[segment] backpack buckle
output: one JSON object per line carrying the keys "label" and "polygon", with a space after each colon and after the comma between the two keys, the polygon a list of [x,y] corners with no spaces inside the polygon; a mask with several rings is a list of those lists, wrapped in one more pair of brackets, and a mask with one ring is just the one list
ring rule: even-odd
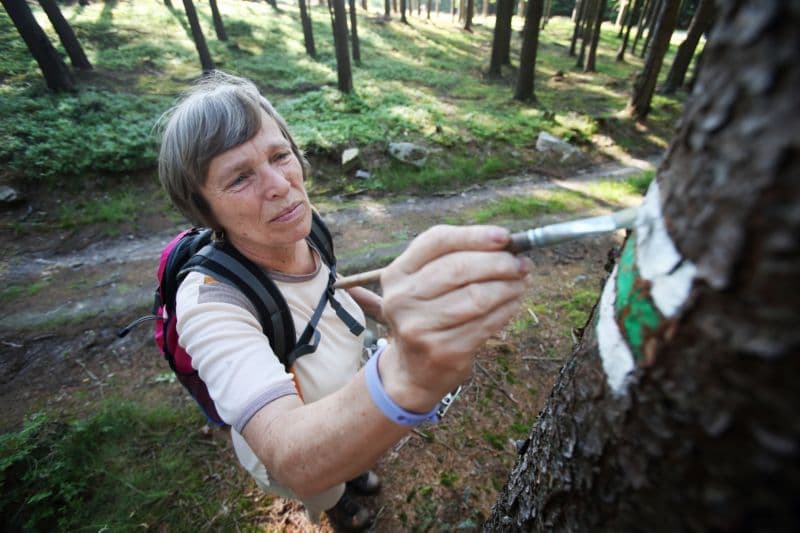
{"label": "backpack buckle", "polygon": [[460,384],[455,390],[449,393],[443,397],[439,404],[439,407],[437,411],[437,416],[440,421],[444,417],[454,401],[459,395],[462,389]]}

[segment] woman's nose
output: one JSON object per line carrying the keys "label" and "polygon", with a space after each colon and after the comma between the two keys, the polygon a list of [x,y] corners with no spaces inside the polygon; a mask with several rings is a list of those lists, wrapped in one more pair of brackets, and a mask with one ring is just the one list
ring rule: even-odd
{"label": "woman's nose", "polygon": [[284,173],[276,169],[269,162],[265,162],[258,169],[260,181],[262,188],[262,193],[269,198],[276,198],[284,196],[288,193],[291,187],[291,183]]}

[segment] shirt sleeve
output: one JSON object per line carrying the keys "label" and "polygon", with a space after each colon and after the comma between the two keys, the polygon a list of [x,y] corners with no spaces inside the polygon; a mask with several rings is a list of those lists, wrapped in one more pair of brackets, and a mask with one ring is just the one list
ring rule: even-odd
{"label": "shirt sleeve", "polygon": [[280,397],[297,393],[292,374],[288,373],[273,352],[248,299],[235,288],[196,272],[188,274],[179,287],[176,301],[177,327],[180,343],[191,356],[192,364],[205,384],[221,418],[240,433],[253,415],[264,406]]}

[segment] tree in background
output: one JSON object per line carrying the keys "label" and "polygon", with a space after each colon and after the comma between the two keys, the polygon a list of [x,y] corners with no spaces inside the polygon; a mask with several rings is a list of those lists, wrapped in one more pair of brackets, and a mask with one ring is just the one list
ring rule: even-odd
{"label": "tree in background", "polygon": [[714,0],[701,0],[693,17],[684,41],[680,44],[661,91],[665,94],[674,94],[679,87],[684,83],[685,77],[701,36],[709,30],[713,22],[714,14]]}
{"label": "tree in background", "polygon": [[496,10],[497,9],[488,76],[492,78],[499,78],[501,75],[501,66],[508,63],[507,59],[510,55],[511,26],[513,13],[513,0],[497,0]]}
{"label": "tree in background", "polygon": [[357,65],[360,64],[361,59],[360,54],[360,46],[357,28],[357,21],[356,4],[355,0],[348,0],[350,16],[351,30],[352,54],[353,60]]}
{"label": "tree in background", "polygon": [[665,159],[645,199],[636,230],[628,238],[578,346],[567,361],[483,530],[489,531],[795,531],[800,521],[800,418],[796,413],[800,392],[795,380],[800,373],[800,238],[800,149],[800,99],[796,98],[800,80],[800,4],[778,0],[724,0],[707,46],[705,62],[697,83],[705,89],[693,93]]}
{"label": "tree in background", "polygon": [[545,0],[544,2],[542,15],[541,18],[541,29],[545,28],[551,16],[552,8],[552,0]]}
{"label": "tree in background", "polygon": [[[654,8],[652,14],[653,16],[649,19],[646,36],[640,52],[640,57],[644,58],[646,54],[652,39],[655,33],[655,27],[658,22],[663,5],[664,2],[669,0],[655,0],[653,4]],[[676,25],[677,23],[677,14],[676,16]]]}
{"label": "tree in background", "polygon": [[629,9],[626,24],[626,28],[621,45],[616,56],[616,62],[624,62],[624,57],[628,44],[631,30],[636,19],[641,11],[642,4],[642,0],[635,0],[633,6]]}
{"label": "tree in background", "polygon": [[464,24],[464,30],[471,32],[472,30],[472,24],[474,12],[474,0],[466,0],[466,10]]}
{"label": "tree in background", "polygon": [[209,0],[212,16],[213,23],[218,40],[223,41],[227,41],[227,35],[224,26],[222,18],[218,8],[217,1],[215,0]]}
{"label": "tree in background", "polygon": [[306,0],[298,0],[298,2],[304,38],[304,44],[306,52],[311,58],[316,58],[316,51],[311,18],[306,5]]}
{"label": "tree in background", "polygon": [[583,18],[585,17],[586,7],[589,0],[577,0],[576,6],[573,12],[574,24],[573,32],[568,54],[571,57],[575,57],[576,53],[576,44],[582,28]]}
{"label": "tree in background", "polygon": [[330,0],[329,12],[330,12],[333,33],[337,67],[338,89],[344,93],[349,93],[353,91],[352,75],[348,42],[348,34],[346,10],[345,11],[344,0]]}
{"label": "tree in background", "polygon": [[182,0],[190,26],[192,37],[196,47],[200,60],[203,72],[211,72],[215,67],[210,55],[205,38],[200,25],[195,7],[192,0]]}
{"label": "tree in background", "polygon": [[637,22],[637,30],[631,50],[632,55],[636,53],[636,48],[645,28],[648,24],[654,13],[654,8],[659,0],[644,0],[643,8],[640,14],[639,19]]}
{"label": "tree in background", "polygon": [[408,21],[406,17],[407,1],[408,0],[400,0],[400,8],[401,22],[407,24],[408,24]]}
{"label": "tree in background", "polygon": [[92,66],[85,53],[72,28],[64,17],[55,1],[56,0],[39,0],[39,3],[56,31],[63,46],[70,58],[71,63],[74,68],[81,70],[92,70]]}
{"label": "tree in background", "polygon": [[591,42],[589,47],[589,51],[584,69],[584,72],[596,72],[596,55],[601,33],[602,24],[607,4],[607,0],[597,0],[597,6],[595,16],[595,18],[593,22]]}
{"label": "tree in background", "polygon": [[47,37],[45,33],[39,25],[25,0],[1,0],[3,5],[29,50],[39,66],[48,88],[53,91],[75,91],[75,84],[71,73],[63,60]]}
{"label": "tree in background", "polygon": [[596,20],[598,16],[603,16],[600,12],[600,0],[585,0],[587,4],[581,26],[580,35],[581,33],[581,45],[577,56],[575,68],[584,69],[587,48],[593,40],[593,32]]}
{"label": "tree in background", "polygon": [[676,25],[680,0],[663,0],[662,5],[654,31],[653,41],[649,49],[643,70],[636,78],[631,96],[624,112],[625,115],[634,117],[638,120],[645,120],[650,111],[652,98],[654,93],[657,80],[671,37]]}
{"label": "tree in background", "polygon": [[523,31],[523,39],[520,54],[520,60],[519,73],[514,98],[521,101],[536,101],[535,90],[535,68],[537,56],[540,22],[543,12],[543,0],[528,0]]}
{"label": "tree in background", "polygon": [[384,20],[390,20],[391,18],[391,0],[384,0]]}

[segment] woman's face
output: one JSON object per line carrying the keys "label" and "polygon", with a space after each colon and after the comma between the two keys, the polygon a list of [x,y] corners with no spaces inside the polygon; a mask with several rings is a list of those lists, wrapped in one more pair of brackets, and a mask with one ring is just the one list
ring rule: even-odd
{"label": "woman's face", "polygon": [[262,127],[254,138],[215,157],[210,164],[207,179],[200,192],[209,205],[216,222],[224,229],[226,237],[235,247],[244,253],[250,252],[260,255],[272,248],[278,249],[287,247],[306,237],[310,231],[312,214],[309,200],[304,187],[301,163],[295,155],[288,140],[284,138],[276,122],[262,111]]}

